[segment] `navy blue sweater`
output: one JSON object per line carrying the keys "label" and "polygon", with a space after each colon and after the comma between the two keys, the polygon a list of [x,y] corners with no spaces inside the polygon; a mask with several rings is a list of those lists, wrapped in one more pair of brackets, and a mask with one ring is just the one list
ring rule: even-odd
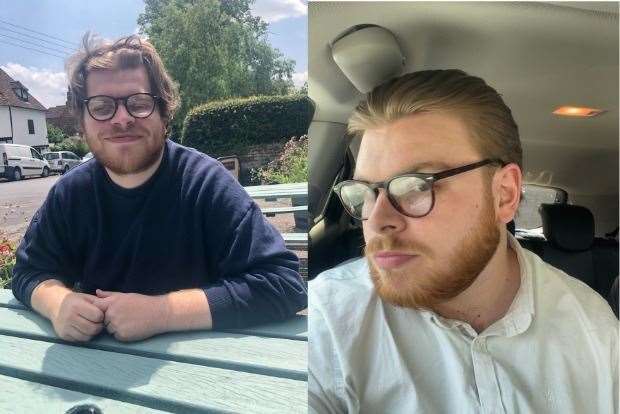
{"label": "navy blue sweater", "polygon": [[286,318],[307,306],[306,291],[298,272],[298,258],[286,249],[281,235],[266,221],[257,205],[220,163],[205,155],[167,140],[161,165],[147,182],[135,189],[124,189],[111,181],[101,164],[94,159],[80,165],[58,180],[35,215],[17,251],[17,261],[13,272],[12,287],[15,297],[28,306],[35,287],[45,279],[59,279],[71,288],[78,281],[82,291],[93,293],[95,289],[156,295],[176,290],[201,287],[206,292],[215,328],[236,327]]}

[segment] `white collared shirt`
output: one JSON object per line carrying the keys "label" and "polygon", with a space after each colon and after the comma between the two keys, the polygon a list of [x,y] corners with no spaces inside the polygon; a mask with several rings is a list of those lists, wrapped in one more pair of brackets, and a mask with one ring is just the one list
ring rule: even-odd
{"label": "white collared shirt", "polygon": [[395,306],[381,300],[374,291],[365,258],[325,271],[309,284],[309,331],[311,339],[309,350],[309,412],[324,413],[489,413],[618,413],[618,322],[607,302],[585,284],[542,261],[538,256],[524,249],[509,235],[510,246],[516,251],[521,273],[521,285],[506,315],[479,334],[466,322],[446,319],[430,311],[419,311]]}

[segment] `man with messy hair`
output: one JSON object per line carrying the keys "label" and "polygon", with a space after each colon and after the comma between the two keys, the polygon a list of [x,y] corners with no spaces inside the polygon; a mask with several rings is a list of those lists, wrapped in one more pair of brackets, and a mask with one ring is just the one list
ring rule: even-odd
{"label": "man with messy hair", "polygon": [[149,42],[133,35],[108,44],[86,35],[83,48],[67,64],[72,107],[94,157],[59,179],[34,217],[18,249],[12,282],[13,294],[22,302],[49,319],[59,337],[71,341],[88,341],[104,329],[121,341],[138,340],[169,331],[236,327],[287,318],[307,305],[306,291],[298,272],[298,259],[286,249],[281,235],[266,221],[259,208],[221,164],[207,156],[166,139],[166,131],[178,104],[178,93],[158,54]]}
{"label": "man with messy hair", "polygon": [[309,328],[312,340],[309,352],[309,403],[312,413],[618,413],[618,322],[606,301],[585,284],[542,261],[539,257],[522,248],[505,226],[514,219],[520,200],[522,181],[522,153],[517,125],[500,95],[482,80],[458,70],[427,70],[408,74],[376,87],[356,109],[349,121],[349,132],[362,136],[353,179],[338,183],[334,189],[348,214],[362,223],[365,244],[365,257],[326,271],[310,282]]}

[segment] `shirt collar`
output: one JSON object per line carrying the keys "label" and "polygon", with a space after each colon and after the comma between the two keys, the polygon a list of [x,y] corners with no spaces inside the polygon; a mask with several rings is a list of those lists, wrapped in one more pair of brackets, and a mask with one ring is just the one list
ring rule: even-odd
{"label": "shirt collar", "polygon": [[[479,335],[486,336],[490,335],[511,337],[524,332],[530,327],[534,312],[534,298],[531,263],[527,260],[519,243],[510,232],[508,235],[508,244],[516,254],[520,271],[520,286],[511,305],[505,315],[486,329]],[[451,329],[457,327],[470,333],[475,335],[475,331],[467,323],[457,320],[448,319],[441,316],[430,310],[421,310],[420,312],[424,318],[443,328]]]}

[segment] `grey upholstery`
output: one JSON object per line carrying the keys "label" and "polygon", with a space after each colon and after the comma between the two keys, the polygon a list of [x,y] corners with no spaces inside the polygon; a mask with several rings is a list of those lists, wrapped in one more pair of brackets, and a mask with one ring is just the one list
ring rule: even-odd
{"label": "grey upholstery", "polygon": [[590,211],[584,207],[564,204],[542,204],[539,210],[543,223],[543,229],[546,240],[532,240],[520,241],[523,246],[539,255],[545,261],[586,283],[604,297],[607,297],[614,279],[618,274],[618,245],[617,241],[606,239],[599,239],[594,237],[594,220]]}

